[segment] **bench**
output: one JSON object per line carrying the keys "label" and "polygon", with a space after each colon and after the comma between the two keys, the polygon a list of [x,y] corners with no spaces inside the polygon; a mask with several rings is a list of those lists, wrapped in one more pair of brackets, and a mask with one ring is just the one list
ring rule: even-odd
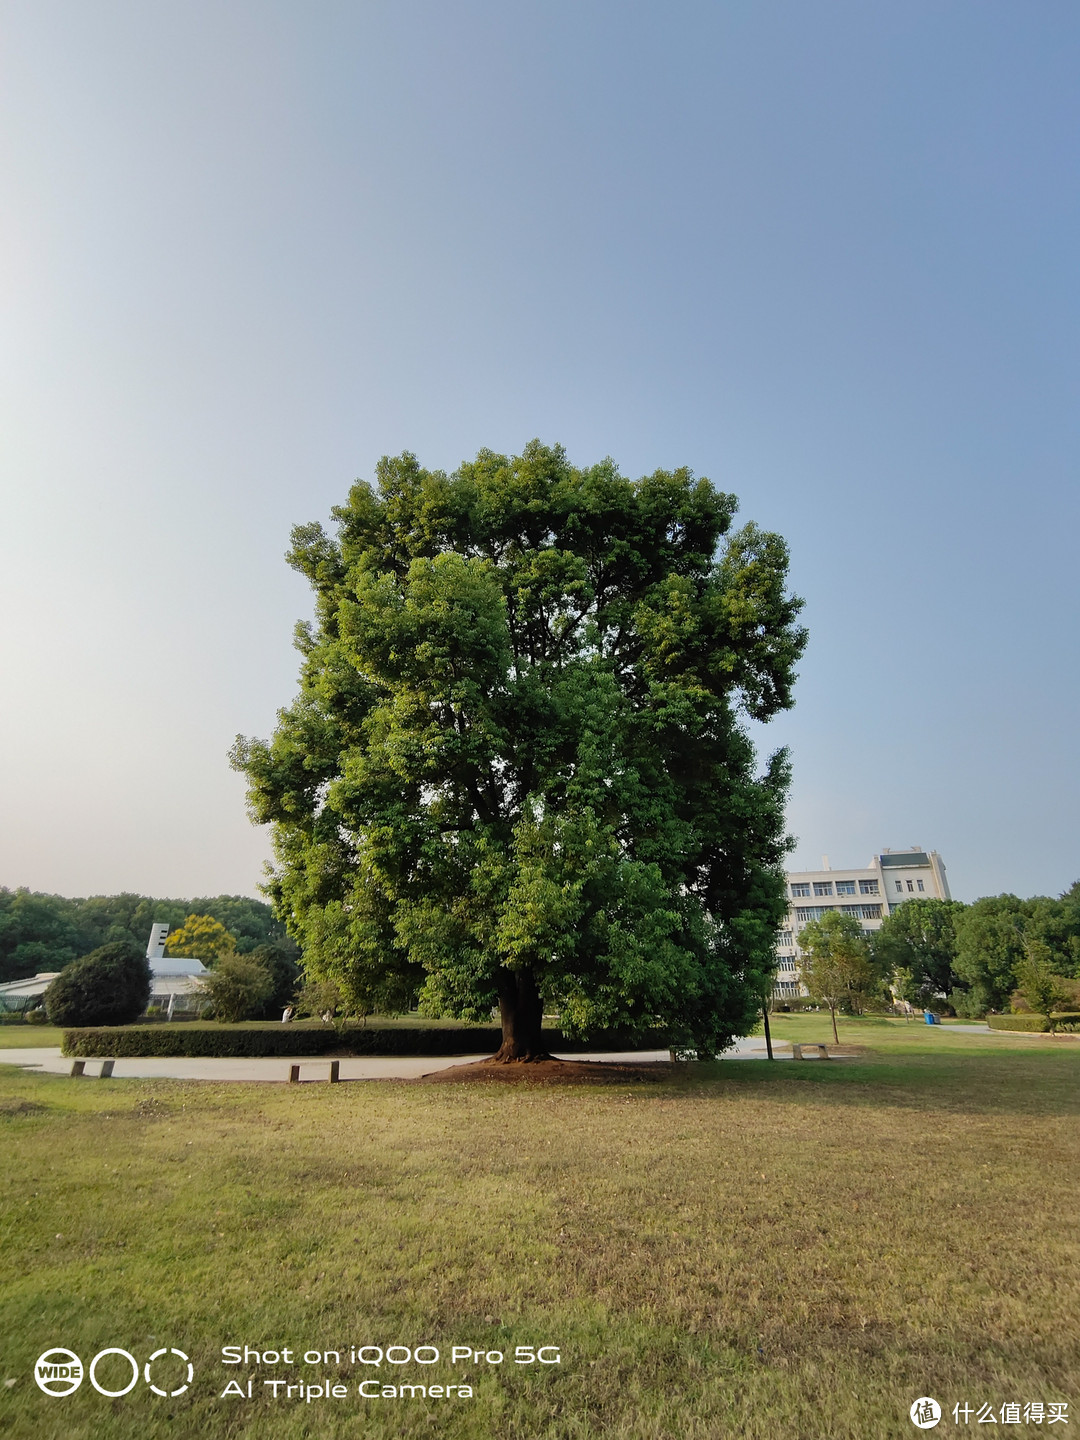
{"label": "bench", "polygon": [[[115,1063],[114,1059],[101,1060],[98,1078],[112,1078]],[[84,1059],[78,1059],[73,1062],[70,1074],[72,1078],[85,1076],[85,1067],[88,1062]]]}
{"label": "bench", "polygon": [[801,1060],[811,1058],[802,1052],[807,1051],[818,1051],[818,1059],[830,1059],[826,1044],[808,1043],[792,1043],[793,1060]]}
{"label": "bench", "polygon": [[[315,1061],[306,1063],[329,1063],[329,1083],[340,1083],[340,1061],[332,1060],[328,1062]],[[300,1075],[301,1063],[290,1064],[289,1083],[301,1083]]]}

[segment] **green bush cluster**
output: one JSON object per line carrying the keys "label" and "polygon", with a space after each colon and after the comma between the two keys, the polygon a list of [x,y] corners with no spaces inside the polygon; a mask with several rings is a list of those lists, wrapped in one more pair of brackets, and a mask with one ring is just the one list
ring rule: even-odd
{"label": "green bush cluster", "polygon": [[131,894],[74,899],[0,886],[0,982],[21,979],[46,971],[60,971],[76,959],[105,944],[127,940],[142,954],[153,922],[167,922],[175,930],[192,913],[209,916],[221,922],[234,938],[236,950],[243,954],[268,945],[283,950],[293,959],[298,952],[267,903],[244,896],[225,896],[188,899],[158,899]]}
{"label": "green bush cluster", "polygon": [[129,940],[104,945],[66,967],[49,986],[43,998],[49,1021],[57,1025],[124,1025],[136,1019],[145,1009],[151,994],[151,970],[147,960]]}
{"label": "green bush cluster", "polygon": [[[1016,1032],[1037,1033],[1044,1033],[1046,1028],[1045,1016],[1029,1014],[1003,1014],[986,1016],[987,1024],[991,1029]],[[1080,1026],[1080,1013],[1072,1012],[1055,1013],[1053,1020],[1058,1029]]]}
{"label": "green bush cluster", "polygon": [[[492,1053],[498,1049],[502,1038],[500,1029],[494,1027],[412,1028],[348,1027],[338,1032],[333,1026],[300,1028],[280,1025],[237,1029],[203,1025],[66,1029],[63,1036],[63,1054],[85,1058],[198,1057],[303,1057],[348,1051],[357,1056],[439,1056]],[[612,1032],[598,1034],[588,1041],[568,1041],[558,1030],[544,1030],[547,1047],[560,1053],[667,1048],[667,1041],[655,1033],[635,1038]]]}

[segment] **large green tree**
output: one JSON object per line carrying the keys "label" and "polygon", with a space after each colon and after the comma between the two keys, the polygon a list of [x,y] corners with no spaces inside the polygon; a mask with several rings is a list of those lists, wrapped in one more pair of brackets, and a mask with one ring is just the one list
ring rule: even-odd
{"label": "large green tree", "polygon": [[950,996],[959,982],[953,967],[957,951],[956,925],[958,916],[967,908],[959,901],[918,897],[898,906],[884,921],[880,929],[871,936],[870,942],[873,961],[883,976],[891,978],[904,999],[920,1007],[931,1005],[941,998]]}
{"label": "large green tree", "polygon": [[976,899],[956,919],[957,951],[953,966],[961,986],[951,997],[958,1014],[973,1017],[1005,1009],[1016,984],[1018,967],[1025,958],[1024,933],[1034,904],[1010,894]]}
{"label": "large green tree", "polygon": [[829,1008],[835,1042],[839,1044],[836,1018],[837,1009],[845,1009],[860,1015],[881,993],[881,980],[871,961],[869,946],[857,917],[829,909],[819,920],[809,922],[799,931],[799,945],[802,952],[801,974],[813,1000]]}
{"label": "large green tree", "polygon": [[746,720],[764,721],[792,703],[793,668],[806,640],[787,586],[784,540],[750,525],[733,532],[736,499],[683,469],[626,480],[611,461],[577,470],[558,449],[533,442],[516,458],[485,451],[451,475],[424,470],[410,454],[379,462],[377,488],[360,481],[335,515],[336,538],[315,523],[294,530],[291,562],[315,588],[317,621],[297,631],[303,662],[300,693],[268,743],[238,739],[232,762],[247,775],[253,818],[272,825],[277,862],[269,889],[316,978],[334,979],[361,1009],[402,1006],[417,996],[427,1011],[481,1020],[500,1007],[504,1060],[539,1057],[543,1007],[558,1007],[564,1030],[663,1027],[673,1043],[709,1055],[752,1026],[773,965],[774,930],[784,912],[786,754],[775,753],[759,775]]}

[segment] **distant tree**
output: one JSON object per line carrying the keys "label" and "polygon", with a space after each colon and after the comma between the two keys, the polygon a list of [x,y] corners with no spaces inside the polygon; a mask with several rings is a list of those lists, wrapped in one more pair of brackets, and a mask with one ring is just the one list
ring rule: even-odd
{"label": "distant tree", "polygon": [[236,938],[237,953],[250,953],[264,945],[273,945],[294,959],[300,954],[297,946],[266,902],[245,896],[221,896],[190,901],[188,908],[216,919]]}
{"label": "distant tree", "polygon": [[341,1029],[351,1019],[367,1013],[349,1002],[339,985],[333,980],[307,978],[296,996],[297,1013],[333,1023],[337,1029]]}
{"label": "distant tree", "polygon": [[273,979],[274,988],[256,1018],[279,1018],[282,1010],[293,1001],[301,976],[301,971],[289,951],[279,945],[263,945],[249,952],[250,958],[264,965]]}
{"label": "distant tree", "polygon": [[119,1025],[130,1023],[143,1013],[149,1001],[151,990],[151,970],[145,957],[127,941],[106,944],[66,967],[45,991],[44,1004],[51,1024],[67,1026]]}
{"label": "distant tree", "polygon": [[920,898],[908,901],[890,913],[870,939],[871,957],[884,978],[891,979],[903,999],[922,1008],[949,997],[959,984],[953,966],[957,952],[956,919],[966,908],[960,901]]}
{"label": "distant tree", "polygon": [[107,943],[127,942],[144,952],[152,923],[165,922],[178,931],[189,914],[205,915],[220,922],[236,939],[236,949],[243,953],[271,943],[295,961],[300,951],[265,902],[238,895],[192,900],[155,899],[132,893],[78,899],[0,887],[0,982],[23,978],[42,971],[59,971],[74,960]]}
{"label": "distant tree", "polygon": [[1055,1013],[1072,1002],[1071,990],[1053,968],[1054,954],[1044,942],[1029,939],[1025,943],[1025,956],[1018,964],[1016,977],[1020,993],[1032,1011],[1044,1017],[1046,1029],[1052,1033],[1056,1029]]}
{"label": "distant tree", "polygon": [[812,999],[829,1008],[835,1042],[839,1044],[836,1020],[837,1009],[847,1009],[860,1014],[879,990],[879,981],[869,957],[868,946],[857,918],[831,910],[819,920],[808,922],[799,933],[799,946],[803,955],[801,973]]}
{"label": "distant tree", "polygon": [[239,739],[231,759],[248,778],[251,813],[272,826],[278,865],[269,893],[304,949],[306,970],[338,983],[353,1005],[398,1009],[420,998],[427,1011],[485,1020],[498,1005],[503,1026],[502,1061],[541,1058],[545,1002],[576,1032],[662,1027],[672,1043],[711,1055],[754,1027],[784,905],[786,754],[779,752],[760,771],[745,720],[763,721],[789,706],[805,633],[795,622],[802,604],[787,592],[787,550],[782,538],[751,525],[733,531],[736,500],[682,469],[629,481],[610,460],[582,470],[536,440],[519,457],[483,452],[452,475],[424,470],[410,454],[379,462],[377,488],[359,482],[336,515],[336,539],[316,524],[296,528],[290,560],[311,582],[317,598],[317,627],[300,627],[301,691],[269,743]]}
{"label": "distant tree", "polygon": [[0,887],[0,983],[25,978],[40,972],[59,971],[100,942],[81,925],[75,903],[58,896],[33,893],[23,887],[15,890]]}
{"label": "distant tree", "polygon": [[971,1017],[1005,1009],[1016,984],[1018,967],[1025,957],[1024,934],[1033,906],[1012,894],[979,898],[955,917],[957,949],[952,968],[963,988],[955,990],[951,999],[958,1014]]}
{"label": "distant tree", "polygon": [[1080,882],[1076,882],[1058,898],[1038,897],[1024,903],[1031,908],[1023,929],[1025,938],[1036,940],[1046,945],[1050,951],[1055,972],[1064,976],[1080,979]]}
{"label": "distant tree", "polygon": [[213,966],[220,956],[235,953],[235,937],[217,920],[207,915],[189,914],[181,928],[173,932],[167,937],[166,950],[170,958],[186,957],[199,959],[209,966]]}
{"label": "distant tree", "polygon": [[218,956],[212,969],[199,978],[199,991],[210,999],[215,1020],[232,1023],[256,1017],[273,992],[274,978],[265,964],[250,955],[240,955],[235,952],[227,952]]}

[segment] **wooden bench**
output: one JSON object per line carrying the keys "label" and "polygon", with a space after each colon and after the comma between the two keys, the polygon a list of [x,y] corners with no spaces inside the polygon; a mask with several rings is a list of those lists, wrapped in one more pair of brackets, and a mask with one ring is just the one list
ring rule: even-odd
{"label": "wooden bench", "polygon": [[[329,1083],[340,1083],[340,1061],[336,1060],[326,1061],[310,1061],[305,1063],[312,1064],[329,1063]],[[301,1063],[290,1064],[289,1083],[301,1083],[300,1075]]]}
{"label": "wooden bench", "polygon": [[[111,1059],[101,1060],[98,1078],[112,1078],[115,1060]],[[70,1074],[72,1078],[85,1076],[85,1067],[87,1063],[95,1063],[82,1059],[78,1059],[73,1062]]]}

